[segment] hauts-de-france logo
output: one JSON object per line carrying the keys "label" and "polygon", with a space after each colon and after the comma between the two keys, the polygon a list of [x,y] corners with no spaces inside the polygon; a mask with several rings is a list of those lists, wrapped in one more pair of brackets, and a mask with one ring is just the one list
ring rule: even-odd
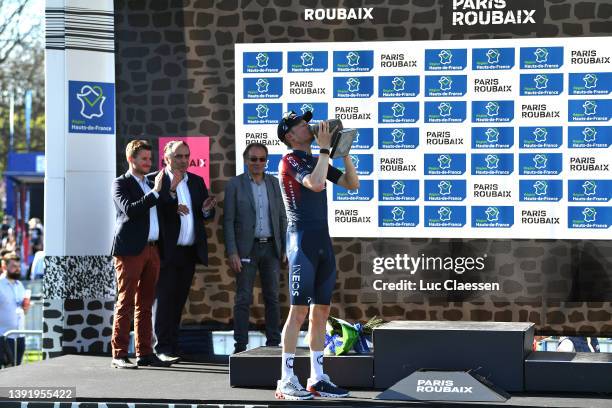
{"label": "hauts-de-france logo", "polygon": [[499,61],[500,53],[498,49],[489,49],[486,53],[487,59],[487,63],[490,64],[495,64],[499,63]]}
{"label": "hauts-de-france logo", "polygon": [[438,55],[440,60],[440,64],[443,65],[449,65],[452,63],[452,59],[453,55],[451,50],[440,50],[439,54]]}
{"label": "hauts-de-france logo", "polygon": [[458,228],[465,225],[465,216],[466,214],[465,207],[461,206],[425,206],[424,215],[425,213],[425,225],[428,227],[447,227]]}
{"label": "hauts-de-france logo", "polygon": [[424,156],[424,161],[425,175],[460,175],[466,172],[466,155],[464,154],[445,153],[441,154],[434,154],[426,153]]}
{"label": "hauts-de-france logo", "polygon": [[328,67],[328,56],[327,51],[290,51],[287,56],[288,66],[288,72],[293,73],[319,73],[327,71]]}
{"label": "hauts-de-france logo", "polygon": [[451,103],[443,102],[438,105],[439,115],[442,117],[450,117],[451,115],[452,107]]}
{"label": "hauts-de-france logo", "polygon": [[462,70],[466,68],[467,62],[467,49],[425,49],[425,65],[426,69],[431,71]]}
{"label": "hauts-de-france logo", "polygon": [[546,127],[540,126],[542,127],[519,127],[519,143],[521,148],[559,148],[563,142],[563,128],[560,126],[554,126]]}
{"label": "hauts-de-france logo", "polygon": [[507,100],[505,101],[472,101],[472,122],[511,122],[514,118],[514,101]]}
{"label": "hauts-de-france logo", "polygon": [[587,74],[583,76],[584,87],[587,89],[592,89],[597,87],[597,81],[598,79],[596,74]]}
{"label": "hauts-de-france logo", "polygon": [[548,134],[548,132],[546,128],[536,128],[533,133],[534,139],[537,142],[546,142]]}
{"label": "hauts-de-france logo", "polygon": [[499,209],[496,207],[488,207],[485,213],[487,217],[487,221],[491,222],[495,222],[499,220]]}
{"label": "hauts-de-france logo", "polygon": [[442,196],[446,196],[451,194],[452,184],[450,181],[445,180],[441,180],[438,184],[439,194]]}
{"label": "hauts-de-france logo", "polygon": [[486,112],[487,110],[486,115],[490,117],[495,117],[499,115],[499,110],[500,108],[499,103],[492,101],[488,102],[485,106]]}
{"label": "hauts-de-france logo", "polygon": [[282,78],[274,78],[270,77],[268,78],[244,78],[243,94],[245,99],[277,99],[281,97],[283,90]]}
{"label": "hauts-de-france logo", "polygon": [[496,148],[510,148],[514,142],[514,128],[510,127],[472,127],[472,147],[477,149]]}
{"label": "hauts-de-france logo", "polygon": [[568,180],[568,197],[569,201],[608,202],[612,199],[612,180],[608,179],[609,180]]}
{"label": "hauts-de-france logo", "polygon": [[69,133],[86,133],[113,134],[115,131],[115,119],[114,112],[115,108],[114,83],[89,82],[77,81],[69,81]]}
{"label": "hauts-de-france logo", "polygon": [[404,104],[397,102],[399,103],[394,103],[391,108],[391,109],[393,113],[393,117],[398,118],[404,117],[405,108]]}
{"label": "hauts-de-france logo", "polygon": [[563,180],[519,180],[519,189],[520,201],[551,202],[557,202],[561,200],[563,196]]}
{"label": "hauts-de-france logo", "polygon": [[413,149],[419,146],[418,128],[378,128],[378,143],[379,149]]}
{"label": "hauts-de-france logo", "polygon": [[368,72],[372,70],[374,58],[372,50],[352,50],[350,51],[334,51],[333,58],[334,68],[334,72]]}
{"label": "hauts-de-france logo", "polygon": [[612,99],[589,99],[587,100],[569,100],[568,103],[569,108],[568,111],[569,121],[610,121],[612,118]]}
{"label": "hauts-de-france logo", "polygon": [[585,127],[581,132],[584,138],[585,143],[586,142],[592,142],[596,141],[597,131],[595,128],[591,127]]}
{"label": "hauts-de-france logo", "polygon": [[511,69],[515,63],[515,52],[514,48],[476,48],[472,50],[472,70],[504,70]]}
{"label": "hauts-de-france logo", "polygon": [[76,96],[81,103],[81,107],[80,114],[85,118],[89,119],[102,117],[104,113],[103,110],[104,103],[107,99],[104,95],[103,89],[98,85],[91,86],[89,85],[84,85]]}
{"label": "hauts-de-france logo", "polygon": [[396,179],[394,180],[379,180],[379,201],[414,201],[418,199],[419,193],[419,180],[400,180]]}
{"label": "hauts-de-france logo", "polygon": [[496,128],[488,128],[485,132],[485,134],[487,138],[487,142],[490,143],[497,143],[499,139],[499,135],[500,133],[498,129]]}
{"label": "hauts-de-france logo", "polygon": [[612,126],[568,126],[568,136],[569,142],[568,144],[570,148],[595,148],[606,149],[612,146]]}
{"label": "hauts-de-france logo", "polygon": [[563,47],[524,47],[520,49],[521,69],[555,69],[560,68],[563,64]]}
{"label": "hauts-de-france logo", "polygon": [[612,91],[612,72],[591,72],[589,73],[569,73],[569,91],[570,95],[609,95]]}
{"label": "hauts-de-france logo", "polygon": [[608,207],[568,207],[568,228],[606,229],[610,228],[612,221],[612,208]]}
{"label": "hauts-de-france logo", "polygon": [[548,84],[548,79],[547,75],[543,74],[539,74],[535,76],[534,81],[536,89],[546,89]]}
{"label": "hauts-de-france logo", "polygon": [[563,91],[563,74],[555,73],[548,74],[521,74],[520,79],[520,94],[527,96],[552,95],[560,95]]}
{"label": "hauts-de-france logo", "polygon": [[513,207],[509,206],[474,206],[472,209],[472,227],[479,228],[510,228],[514,223]]}
{"label": "hauts-de-france logo", "polygon": [[440,86],[440,90],[444,91],[448,91],[452,89],[452,87],[453,81],[451,77],[447,76],[442,76],[438,81]]}
{"label": "hauts-de-france logo", "polygon": [[312,67],[315,59],[313,52],[303,52],[300,57],[303,66],[306,67]]}
{"label": "hauts-de-france logo", "polygon": [[419,76],[379,76],[379,97],[413,97],[418,95],[420,91]]}
{"label": "hauts-de-france logo", "polygon": [[276,124],[281,116],[282,114],[282,103],[246,103],[243,105],[244,109],[244,124]]}
{"label": "hauts-de-france logo", "polygon": [[359,189],[349,190],[337,185],[333,184],[333,201],[369,201],[373,199],[374,191],[374,180],[361,180]]}
{"label": "hauts-de-france logo", "polygon": [[413,227],[419,224],[419,206],[405,206],[397,205],[395,206],[379,206],[379,227]]}
{"label": "hauts-de-france logo", "polygon": [[561,153],[539,153],[535,154],[531,153],[519,153],[519,159],[520,175],[556,175],[562,173],[563,162]]}
{"label": "hauts-de-france logo", "polygon": [[243,55],[243,73],[279,73],[282,69],[282,52],[245,52]]}
{"label": "hauts-de-france logo", "polygon": [[472,154],[471,167],[473,175],[508,175],[514,172],[514,158],[512,153],[492,153],[488,154]]}
{"label": "hauts-de-france logo", "polygon": [[370,76],[356,76],[354,77],[334,77],[333,82],[334,98],[367,98],[372,97],[374,85],[374,79]]}
{"label": "hauts-de-france logo", "polygon": [[466,102],[462,101],[444,101],[440,102],[425,102],[425,122],[430,123],[460,123],[466,120]]}
{"label": "hauts-de-france logo", "polygon": [[584,109],[584,115],[587,116],[591,116],[596,114],[598,105],[597,106],[597,101],[593,101],[589,100],[590,101],[585,101],[582,106]]}
{"label": "hauts-de-france logo", "polygon": [[465,180],[425,180],[425,201],[463,201],[466,197],[466,184]]}
{"label": "hauts-de-france logo", "polygon": [[413,123],[417,121],[419,117],[419,102],[379,102],[379,123]]}
{"label": "hauts-de-france logo", "polygon": [[467,75],[425,75],[425,96],[432,97],[459,97],[465,95],[467,91]]}
{"label": "hauts-de-france logo", "polygon": [[548,57],[549,53],[547,49],[545,48],[538,48],[534,51],[534,55],[537,63],[544,63],[548,61]]}

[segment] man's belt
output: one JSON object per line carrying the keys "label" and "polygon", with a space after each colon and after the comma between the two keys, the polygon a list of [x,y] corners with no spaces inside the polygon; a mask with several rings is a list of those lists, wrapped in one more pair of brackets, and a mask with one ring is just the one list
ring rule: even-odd
{"label": "man's belt", "polygon": [[255,242],[260,243],[266,243],[271,242],[273,241],[273,237],[256,237],[255,240]]}

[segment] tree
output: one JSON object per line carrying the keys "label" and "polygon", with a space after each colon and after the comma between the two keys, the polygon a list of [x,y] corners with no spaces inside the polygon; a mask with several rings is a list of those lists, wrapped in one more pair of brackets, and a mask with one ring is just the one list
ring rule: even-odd
{"label": "tree", "polygon": [[11,94],[14,98],[15,108],[15,142],[13,149],[18,151],[27,149],[25,138],[25,112],[24,103],[26,90],[33,90],[32,107],[31,136],[30,150],[43,151],[45,142],[44,117],[44,41],[43,34],[44,0],[0,0],[0,158],[0,171],[5,170],[7,154],[9,150],[9,110]]}
{"label": "tree", "polygon": [[16,0],[10,1],[4,0],[0,0],[0,10],[3,17],[0,21],[0,66],[9,59],[12,53],[20,47],[28,44],[31,34],[36,30],[36,26],[30,25],[24,32],[21,22],[26,10],[26,7],[31,0]]}

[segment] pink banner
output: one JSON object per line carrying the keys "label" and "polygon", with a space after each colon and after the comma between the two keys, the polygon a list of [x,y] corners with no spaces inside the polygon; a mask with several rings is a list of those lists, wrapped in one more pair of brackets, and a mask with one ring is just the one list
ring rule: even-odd
{"label": "pink banner", "polygon": [[164,146],[169,142],[175,140],[181,140],[188,144],[190,151],[190,163],[188,171],[202,177],[205,181],[207,188],[210,189],[209,145],[209,137],[205,136],[188,136],[184,137],[161,137],[158,139],[159,143],[159,168],[161,168],[165,165],[163,160],[164,154]]}

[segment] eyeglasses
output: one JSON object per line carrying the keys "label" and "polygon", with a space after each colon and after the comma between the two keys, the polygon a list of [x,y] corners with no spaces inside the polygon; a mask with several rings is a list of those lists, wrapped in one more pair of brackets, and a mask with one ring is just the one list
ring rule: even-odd
{"label": "eyeglasses", "polygon": [[253,162],[254,163],[258,161],[262,163],[266,162],[267,158],[265,157],[255,157],[251,156],[250,158],[249,156],[249,161]]}

